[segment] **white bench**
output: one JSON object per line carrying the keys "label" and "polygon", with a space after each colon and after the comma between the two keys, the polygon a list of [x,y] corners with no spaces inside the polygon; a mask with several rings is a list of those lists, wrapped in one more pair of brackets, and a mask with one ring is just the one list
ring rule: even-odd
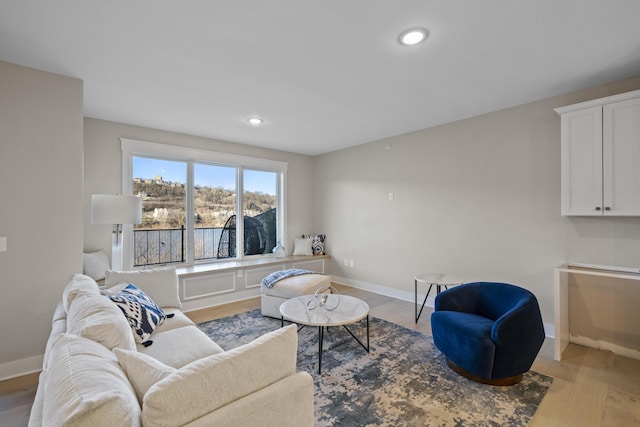
{"label": "white bench", "polygon": [[261,308],[263,316],[267,316],[280,319],[281,315],[279,309],[280,305],[287,300],[301,295],[314,294],[318,289],[330,286],[331,282],[330,277],[322,274],[304,274],[293,276],[276,282],[271,288],[267,288],[263,283],[261,286]]}

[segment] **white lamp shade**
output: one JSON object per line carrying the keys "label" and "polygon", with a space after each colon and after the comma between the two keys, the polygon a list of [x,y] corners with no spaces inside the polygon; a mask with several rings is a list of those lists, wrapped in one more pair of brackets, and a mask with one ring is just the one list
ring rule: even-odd
{"label": "white lamp shade", "polygon": [[110,195],[92,194],[91,217],[91,224],[140,224],[142,220],[142,198],[134,196]]}

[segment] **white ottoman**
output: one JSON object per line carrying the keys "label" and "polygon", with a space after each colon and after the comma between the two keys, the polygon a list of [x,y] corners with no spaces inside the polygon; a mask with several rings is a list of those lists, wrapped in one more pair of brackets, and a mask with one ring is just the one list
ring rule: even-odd
{"label": "white ottoman", "polygon": [[261,286],[261,308],[263,316],[267,316],[280,319],[281,315],[279,309],[280,305],[288,299],[302,295],[313,294],[319,289],[328,287],[331,283],[330,277],[322,274],[304,274],[293,276],[276,282],[271,288],[267,288],[263,283]]}

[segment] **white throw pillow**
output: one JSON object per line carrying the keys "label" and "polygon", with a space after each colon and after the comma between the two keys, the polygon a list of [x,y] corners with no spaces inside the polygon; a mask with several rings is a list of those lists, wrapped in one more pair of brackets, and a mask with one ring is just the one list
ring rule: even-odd
{"label": "white throw pillow", "polygon": [[313,239],[307,238],[294,238],[294,248],[293,255],[313,255],[313,251],[312,247]]}
{"label": "white throw pillow", "polygon": [[53,344],[49,357],[49,368],[43,372],[42,377],[44,396],[42,418],[47,426],[84,426],[99,427],[140,426],[141,410],[136,398],[135,392],[113,353],[98,343],[75,335],[63,334]]}
{"label": "white throw pillow", "polygon": [[140,405],[142,405],[143,398],[149,388],[159,381],[165,378],[177,370],[176,369],[166,365],[154,358],[143,353],[115,348],[113,351],[117,358],[120,365],[127,375],[136,393]]}
{"label": "white throw pillow", "polygon": [[119,308],[109,298],[99,295],[81,295],[74,299],[68,311],[67,324],[67,331],[71,334],[78,335],[90,339],[103,345],[110,350],[117,347],[132,350],[136,349],[133,333],[125,317]]}
{"label": "white throw pillow", "polygon": [[108,288],[124,283],[129,284],[133,284],[150,297],[159,307],[170,307],[181,308],[181,304],[178,293],[178,278],[175,267],[131,271],[107,271],[105,279],[105,287]]}
{"label": "white throw pillow", "polygon": [[101,280],[105,278],[106,271],[110,269],[110,262],[107,253],[103,250],[83,254],[83,274],[87,275],[95,280]]}
{"label": "white throw pillow", "polygon": [[[213,411],[291,375],[296,374],[297,346],[297,332],[294,324],[266,334],[247,344],[228,351],[197,360],[179,369],[154,385],[148,390],[143,399],[143,424],[156,427],[185,425]],[[217,386],[214,393],[211,388],[213,384]]]}

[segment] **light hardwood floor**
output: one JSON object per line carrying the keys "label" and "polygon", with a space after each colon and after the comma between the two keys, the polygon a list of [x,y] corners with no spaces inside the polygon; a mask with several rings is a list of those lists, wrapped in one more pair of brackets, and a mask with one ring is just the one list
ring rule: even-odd
{"label": "light hardwood floor", "polygon": [[[595,426],[640,426],[640,361],[614,355],[607,351],[597,350],[571,344],[567,348],[560,363],[553,360],[553,343],[548,339],[533,366],[532,370],[554,377],[554,382],[533,419],[532,426],[574,426],[578,427]],[[37,382],[37,374],[0,382],[0,427],[26,426]],[[336,284],[340,292],[361,298],[369,304],[372,315],[430,335],[429,315],[431,311],[426,307],[417,326],[414,320],[414,307],[411,303]],[[197,323],[260,308],[260,300],[257,298],[187,313]]]}

